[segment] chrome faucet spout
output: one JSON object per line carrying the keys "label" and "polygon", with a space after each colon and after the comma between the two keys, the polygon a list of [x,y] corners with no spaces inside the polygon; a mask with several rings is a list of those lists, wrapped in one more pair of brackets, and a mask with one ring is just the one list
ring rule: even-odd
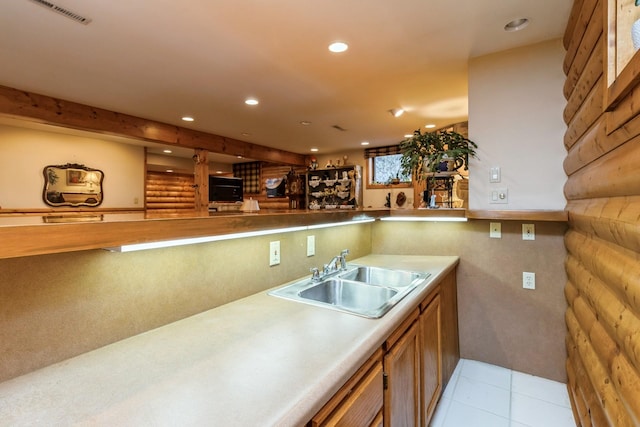
{"label": "chrome faucet spout", "polygon": [[332,258],[330,262],[323,265],[321,274],[318,268],[311,268],[312,276],[312,280],[316,281],[322,279],[323,277],[338,271],[343,271],[347,269],[346,257],[349,253],[349,249],[345,249],[338,255]]}

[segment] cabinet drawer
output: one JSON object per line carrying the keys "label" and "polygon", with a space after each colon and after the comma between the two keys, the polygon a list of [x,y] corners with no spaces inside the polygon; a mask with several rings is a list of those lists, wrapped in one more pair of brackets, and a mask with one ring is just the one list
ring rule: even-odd
{"label": "cabinet drawer", "polygon": [[[358,375],[354,376],[332,400],[311,420],[310,426],[324,426],[367,427],[371,426],[379,415],[383,404],[383,374],[382,363],[379,356],[363,376],[354,382]],[[341,397],[337,403],[335,399],[339,396]]]}

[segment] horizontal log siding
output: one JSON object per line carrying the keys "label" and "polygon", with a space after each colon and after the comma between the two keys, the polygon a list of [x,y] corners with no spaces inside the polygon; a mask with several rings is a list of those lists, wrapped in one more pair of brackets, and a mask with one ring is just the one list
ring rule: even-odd
{"label": "horizontal log siding", "polygon": [[146,188],[146,209],[148,213],[176,213],[195,210],[195,204],[194,176],[186,174],[167,173],[147,171]]}
{"label": "horizontal log siding", "polygon": [[563,66],[568,79],[563,87],[567,103],[563,116],[567,126],[564,142],[568,152],[563,166],[568,177],[565,187],[570,228],[564,236],[568,254],[565,264],[568,281],[565,287],[567,336],[566,340],[568,388],[577,424],[582,427],[619,426],[640,426],[640,176],[638,172],[640,161],[640,87],[634,87],[611,111],[605,112],[604,100],[606,92],[605,68],[607,63],[605,21],[606,0],[575,0],[564,38],[567,53]]}

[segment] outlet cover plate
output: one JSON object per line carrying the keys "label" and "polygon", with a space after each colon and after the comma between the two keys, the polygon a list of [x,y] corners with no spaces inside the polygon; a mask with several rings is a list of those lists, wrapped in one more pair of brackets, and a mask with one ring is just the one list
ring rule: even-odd
{"label": "outlet cover plate", "polygon": [[526,289],[534,290],[535,288],[535,273],[531,272],[523,272],[523,288]]}
{"label": "outlet cover plate", "polygon": [[280,255],[281,257],[280,248],[280,241],[272,241],[271,243],[270,241],[269,260],[269,265],[272,266],[280,264]]}
{"label": "outlet cover plate", "polygon": [[525,240],[535,240],[535,225],[533,224],[522,224],[522,239]]}
{"label": "outlet cover plate", "polygon": [[491,222],[490,225],[490,233],[489,237],[491,238],[500,239],[501,237],[501,223],[497,222]]}
{"label": "outlet cover plate", "polygon": [[315,255],[315,237],[314,235],[310,235],[308,236],[307,237],[307,254],[306,252],[307,257],[310,257]]}

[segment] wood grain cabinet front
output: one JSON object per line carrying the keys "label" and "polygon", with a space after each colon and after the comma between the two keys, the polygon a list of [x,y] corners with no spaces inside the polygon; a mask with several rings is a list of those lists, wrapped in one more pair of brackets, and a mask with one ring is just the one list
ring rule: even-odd
{"label": "wood grain cabinet front", "polygon": [[308,426],[358,426],[395,427],[428,426],[444,388],[451,377],[459,358],[455,269],[442,279],[416,308],[389,336],[378,350],[334,396],[310,422]]}
{"label": "wood grain cabinet front", "polygon": [[382,422],[383,392],[382,350],[379,350],[368,360],[316,415],[308,425],[312,427],[324,426],[361,427],[380,427]]}

